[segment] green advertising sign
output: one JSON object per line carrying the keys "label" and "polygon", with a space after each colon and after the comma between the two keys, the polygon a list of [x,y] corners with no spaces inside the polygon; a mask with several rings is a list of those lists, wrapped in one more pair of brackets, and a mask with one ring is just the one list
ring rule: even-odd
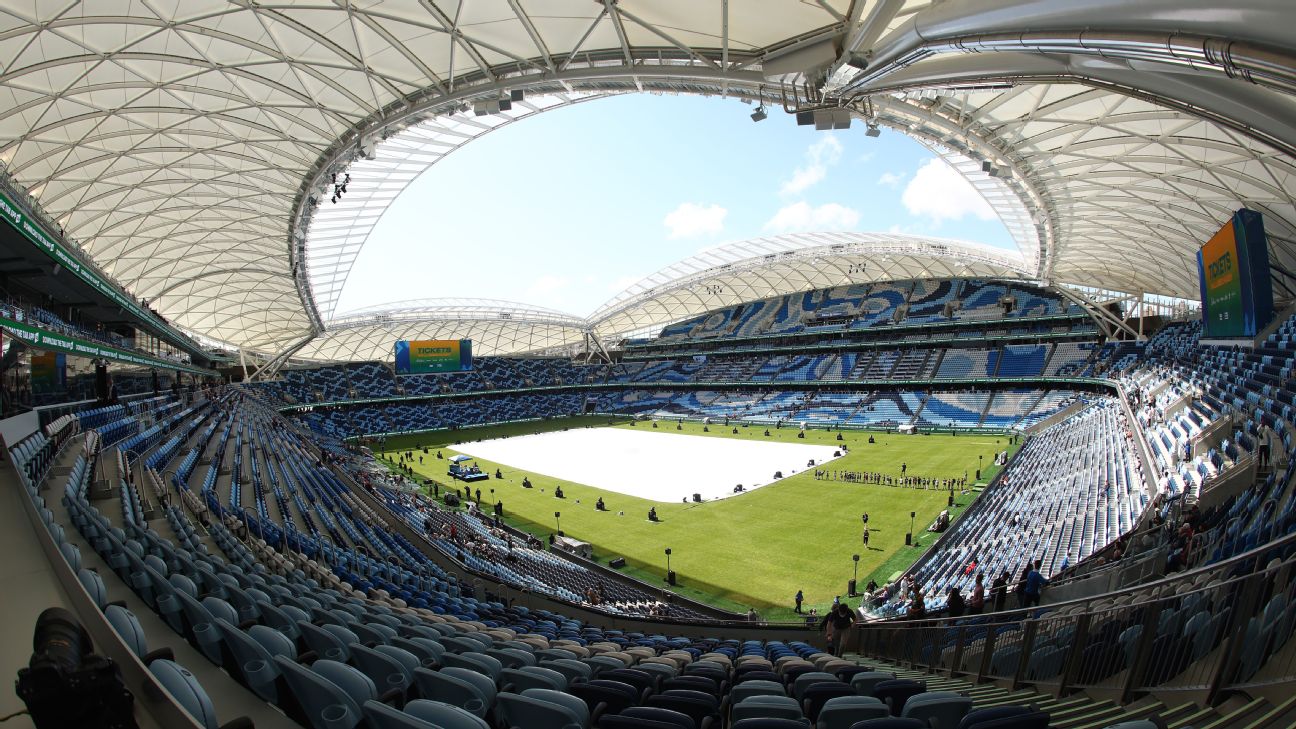
{"label": "green advertising sign", "polygon": [[[53,260],[119,306],[141,320],[157,321],[157,317],[129,296],[125,295],[117,286],[104,279],[77,256],[45,233],[38,222],[23,213],[18,205],[0,190],[0,216]],[[172,337],[172,343],[183,348],[191,353],[205,356],[206,353],[182,337]],[[158,322],[164,332],[167,328]]]}
{"label": "green advertising sign", "polygon": [[113,347],[47,331],[33,326],[4,317],[0,317],[0,328],[32,347],[92,358],[98,357],[136,365],[184,371],[204,375],[216,375],[214,371],[155,357],[130,352]]}

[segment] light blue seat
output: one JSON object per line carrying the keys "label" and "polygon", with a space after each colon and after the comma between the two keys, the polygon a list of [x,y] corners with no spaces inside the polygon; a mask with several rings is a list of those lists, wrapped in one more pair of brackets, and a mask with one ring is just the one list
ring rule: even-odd
{"label": "light blue seat", "polygon": [[137,657],[143,658],[148,653],[146,637],[143,629],[136,616],[129,610],[119,605],[110,605],[105,612],[105,616],[112,627]]}
{"label": "light blue seat", "polygon": [[749,697],[756,696],[786,696],[786,691],[784,685],[776,681],[756,679],[741,682],[731,689],[728,697],[731,703],[738,703]]}
{"label": "light blue seat", "polygon": [[568,681],[566,676],[554,670],[537,666],[529,666],[518,669],[506,669],[501,673],[500,680],[501,685],[508,687],[514,692],[519,693],[531,688],[541,688],[562,691],[568,687]]}
{"label": "light blue seat", "polygon": [[490,678],[492,682],[498,682],[503,670],[502,664],[496,659],[483,653],[472,652],[456,654],[449,653],[442,655],[442,662],[443,666],[463,668],[476,671]]}
{"label": "light blue seat", "polygon": [[[289,642],[287,654],[282,643],[278,645],[277,652],[273,652],[250,634],[243,631],[223,620],[218,619],[216,623],[221,633],[226,647],[233,659],[234,665],[227,667],[242,677],[242,682],[264,700],[274,703],[278,701],[278,689],[276,683],[281,674],[274,660],[275,655],[280,655],[291,660],[295,658],[291,653],[292,648]],[[273,633],[273,629],[262,626],[254,626]],[[274,633],[286,641],[281,634]],[[274,640],[267,636],[267,642]]]}
{"label": "light blue seat", "polygon": [[455,636],[443,636],[440,641],[447,651],[453,653],[460,653],[477,652],[483,649],[480,643],[469,639],[465,637]]}
{"label": "light blue seat", "polygon": [[151,662],[148,667],[150,672],[179,705],[201,725],[207,729],[218,729],[219,725],[211,700],[196,678],[188,670],[171,660],[159,659]]}
{"label": "light blue seat", "polygon": [[558,659],[554,660],[547,660],[539,662],[538,667],[544,668],[558,672],[564,676],[568,685],[579,681],[588,680],[593,676],[593,669],[586,664],[574,659]]}
{"label": "light blue seat", "polygon": [[377,624],[367,624],[358,622],[349,624],[345,627],[353,632],[358,638],[360,643],[365,644],[387,644],[391,636],[382,629],[388,626],[381,626]]}
{"label": "light blue seat", "polygon": [[775,718],[799,720],[804,718],[801,706],[794,698],[785,696],[761,695],[746,698],[732,706],[730,710],[730,722],[736,722],[744,719]]}
{"label": "light blue seat", "polygon": [[108,602],[108,598],[106,586],[101,576],[97,573],[83,567],[78,573],[79,580],[98,608],[103,610]]}
{"label": "light blue seat", "polygon": [[532,653],[514,648],[492,648],[485,651],[484,653],[500,661],[501,665],[506,668],[518,668],[531,665],[536,665],[537,660]]}
{"label": "light blue seat", "polygon": [[262,602],[259,606],[263,624],[276,629],[294,641],[300,637],[300,630],[297,624],[297,620],[306,620],[308,616],[297,608],[285,605],[274,605]]}
{"label": "light blue seat", "polygon": [[494,703],[495,687],[484,675],[465,669],[445,668],[435,671],[420,667],[413,674],[420,696],[452,705],[466,710],[479,717],[484,717]]}
{"label": "light blue seat", "polygon": [[841,681],[834,675],[829,673],[816,671],[811,671],[800,674],[795,678],[792,689],[793,695],[798,701],[803,700],[805,691],[808,687],[817,683],[838,683]]}
{"label": "light blue seat", "polygon": [[71,569],[75,572],[79,572],[82,567],[82,557],[79,548],[75,545],[68,542],[64,542],[58,547]]}
{"label": "light blue seat", "polygon": [[418,667],[418,660],[410,655],[410,661],[414,663],[414,667],[408,667],[408,663],[384,652],[359,644],[350,645],[351,663],[373,681],[380,696],[395,688],[403,697],[413,682],[413,669]]}
{"label": "light blue seat", "polygon": [[578,724],[584,728],[588,728],[590,721],[590,714],[588,705],[580,698],[565,692],[546,689],[526,689],[521,695],[539,699],[564,706],[578,719]]}
{"label": "light blue seat", "polygon": [[408,702],[402,711],[376,701],[365,702],[362,709],[369,724],[375,729],[490,729],[490,725],[480,718],[460,708],[441,702],[421,699]]}
{"label": "light blue seat", "polygon": [[222,642],[219,630],[215,624],[215,619],[208,609],[207,605],[182,593],[176,592],[175,594],[181,606],[185,621],[188,625],[191,639],[204,655],[216,665],[220,665],[222,660],[221,647]]}
{"label": "light blue seat", "polygon": [[559,648],[549,648],[535,651],[535,655],[538,660],[573,659],[578,659],[578,657],[574,652]]}
{"label": "light blue seat", "polygon": [[896,677],[894,673],[878,671],[868,671],[855,674],[851,680],[851,685],[858,695],[871,696],[874,688],[877,684],[885,681],[894,680]]}
{"label": "light blue seat", "polygon": [[613,670],[626,667],[624,662],[614,657],[599,655],[595,655],[581,660],[588,665],[594,670],[595,678],[597,678],[598,674],[606,670]]}
{"label": "light blue seat", "polygon": [[837,696],[829,699],[820,711],[817,721],[817,729],[847,729],[857,722],[872,719],[889,717],[889,708],[881,701],[871,696]]}
{"label": "light blue seat", "polygon": [[579,718],[563,705],[537,698],[505,692],[496,696],[496,713],[503,726],[529,729],[575,729],[580,726]]}
{"label": "light blue seat", "polygon": [[397,638],[393,639],[392,645],[403,649],[418,657],[422,666],[430,668],[434,665],[440,665],[440,658],[445,649],[437,642],[427,638],[415,636],[416,637]]}
{"label": "light blue seat", "polygon": [[[374,688],[372,682],[356,669],[334,661],[320,660],[309,668],[281,656],[275,656],[275,662],[312,729],[354,729],[363,719],[360,707],[364,702],[374,698]],[[357,697],[363,697],[363,701],[356,701]],[[349,669],[350,673],[338,669]],[[339,685],[339,680],[347,686]]]}
{"label": "light blue seat", "polygon": [[972,708],[972,699],[954,692],[942,691],[933,691],[918,694],[909,698],[905,703],[901,716],[905,718],[916,718],[935,729],[956,729],[962,719]]}
{"label": "light blue seat", "polygon": [[350,659],[350,644],[357,641],[344,642],[342,638],[333,632],[324,628],[305,621],[299,621],[297,625],[303,640],[309,650],[314,651],[318,658],[323,659],[345,662]]}

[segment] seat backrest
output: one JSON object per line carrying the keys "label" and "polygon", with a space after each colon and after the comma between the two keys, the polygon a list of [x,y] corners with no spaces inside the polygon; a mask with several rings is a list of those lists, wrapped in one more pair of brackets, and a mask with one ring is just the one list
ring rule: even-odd
{"label": "seat backrest", "polygon": [[532,653],[514,648],[492,648],[485,651],[485,654],[493,657],[500,661],[502,666],[506,668],[517,668],[529,665],[536,665],[537,662],[535,657]]}
{"label": "seat backrest", "polygon": [[578,717],[564,706],[537,698],[506,692],[498,694],[496,698],[496,712],[502,724],[509,727],[524,727],[528,729],[575,729],[580,726]]}
{"label": "seat backrest", "polygon": [[810,671],[801,674],[796,677],[793,684],[793,695],[799,700],[803,699],[805,691],[808,687],[815,684],[828,682],[833,683],[840,683],[835,675],[829,673],[816,671]]}
{"label": "seat backrest", "polygon": [[158,659],[149,663],[149,671],[188,713],[207,729],[217,729],[219,725],[211,700],[196,678],[186,669],[173,661],[165,659]]}
{"label": "seat backrest", "polygon": [[730,701],[738,702],[748,697],[761,695],[782,696],[786,695],[785,687],[780,682],[759,680],[754,680],[743,682],[734,686],[729,693]]}
{"label": "seat backrest", "polygon": [[311,670],[335,684],[348,694],[357,705],[361,705],[366,701],[376,698],[378,694],[375,682],[363,672],[357,668],[347,664],[322,658],[311,665]]}
{"label": "seat backrest", "polygon": [[956,729],[966,729],[976,723],[1007,718],[1029,714],[1033,711],[1030,707],[1013,705],[1007,705],[975,709],[966,714]]}
{"label": "seat backrest", "polygon": [[851,686],[839,682],[832,683],[820,683],[809,686],[805,691],[802,703],[804,713],[812,722],[817,720],[820,711],[827,701],[836,697],[858,697]]}
{"label": "seat backrest", "polygon": [[438,671],[423,668],[415,669],[414,677],[419,693],[423,697],[464,709],[478,716],[484,716],[490,707],[494,694],[492,693],[489,701],[474,684],[447,673],[445,669]]}
{"label": "seat backrest", "polygon": [[536,665],[559,672],[565,676],[569,683],[578,680],[587,680],[593,676],[593,670],[590,666],[575,659],[542,660]]}
{"label": "seat backrest", "polygon": [[816,722],[817,729],[847,729],[857,722],[871,719],[884,718],[890,715],[886,705],[874,697],[856,696],[838,696],[828,699],[820,710]]}
{"label": "seat backrest", "polygon": [[913,718],[887,717],[888,718],[871,719],[860,721],[853,725],[850,729],[928,729],[927,725],[921,721]]}
{"label": "seat backrest", "polygon": [[82,585],[90,595],[96,606],[103,610],[108,601],[107,589],[102,577],[97,573],[85,568],[81,568],[78,573],[78,578]]}
{"label": "seat backrest", "polygon": [[360,707],[348,692],[320,674],[285,657],[277,656],[274,660],[297,702],[305,713],[309,724],[316,729],[351,729],[361,722],[363,717]]}
{"label": "seat backrest", "polygon": [[731,729],[805,729],[810,725],[806,719],[798,719],[774,717],[763,717],[761,718],[748,718],[740,720],[731,725]]}
{"label": "seat backrest", "polygon": [[532,688],[524,691],[522,695],[532,698],[538,699],[563,706],[575,716],[580,726],[588,727],[590,719],[589,709],[585,702],[570,693],[548,689]]}
{"label": "seat backrest", "polygon": [[661,686],[662,690],[681,689],[686,689],[698,691],[714,696],[719,696],[720,687],[714,679],[698,675],[685,675],[668,679],[662,682]]}
{"label": "seat backrest", "polygon": [[485,699],[488,706],[492,703],[496,694],[496,685],[490,678],[479,672],[468,669],[447,666],[441,669],[441,673],[456,678],[469,684]]}
{"label": "seat backrest", "polygon": [[622,716],[642,721],[651,721],[674,726],[680,729],[696,729],[697,725],[693,718],[682,712],[666,708],[653,706],[634,706],[621,712]]}
{"label": "seat backrest", "polygon": [[393,688],[403,692],[412,684],[412,669],[407,668],[405,664],[395,658],[370,647],[358,644],[350,645],[352,663],[374,683],[379,695]]}
{"label": "seat backrest", "polygon": [[430,723],[441,729],[490,729],[490,724],[465,709],[440,702],[421,699],[416,699],[406,703],[404,707],[404,713]]}
{"label": "seat backrest", "polygon": [[105,612],[105,616],[112,627],[137,656],[142,658],[148,651],[145,633],[143,628],[134,614],[126,608],[119,605],[110,605]]}
{"label": "seat backrest", "polygon": [[447,653],[442,656],[442,665],[463,668],[476,671],[490,678],[493,682],[499,679],[503,666],[499,660],[483,653],[470,652],[457,654]]}
{"label": "seat backrest", "polygon": [[734,722],[754,718],[778,718],[799,720],[803,719],[803,712],[794,698],[783,696],[752,696],[734,704],[730,709],[730,721]]}
{"label": "seat backrest", "polygon": [[917,718],[929,724],[934,729],[956,729],[961,720],[972,708],[972,699],[953,692],[938,691],[918,694],[909,698],[904,707],[902,716]]}

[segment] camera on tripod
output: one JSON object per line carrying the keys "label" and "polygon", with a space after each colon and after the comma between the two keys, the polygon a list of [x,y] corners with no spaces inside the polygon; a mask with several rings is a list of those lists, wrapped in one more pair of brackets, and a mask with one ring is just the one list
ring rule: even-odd
{"label": "camera on tripod", "polygon": [[73,615],[62,608],[53,607],[43,611],[37,620],[33,638],[33,653],[28,666],[18,671],[17,694],[25,703],[37,729],[62,729],[68,727],[100,727],[104,729],[137,729],[133,708],[133,696],[123,682],[117,665],[109,658],[93,653],[89,635]]}

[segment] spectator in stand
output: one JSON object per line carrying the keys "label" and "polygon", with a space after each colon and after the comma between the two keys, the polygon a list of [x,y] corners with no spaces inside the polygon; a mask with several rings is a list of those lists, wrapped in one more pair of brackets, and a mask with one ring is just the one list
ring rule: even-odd
{"label": "spectator in stand", "polygon": [[1039,606],[1042,588],[1048,584],[1048,580],[1042,575],[1039,569],[1041,564],[1038,559],[1034,565],[1030,567],[1025,579],[1024,596],[1024,607]]}
{"label": "spectator in stand", "polygon": [[1015,587],[1015,593],[1017,597],[1019,610],[1026,608],[1026,586],[1032,568],[1030,563],[1028,562],[1022,571],[1019,581]]}
{"label": "spectator in stand", "polygon": [[968,612],[972,615],[976,615],[980,614],[984,611],[985,603],[985,590],[983,582],[983,574],[979,572],[976,575],[974,588],[971,596],[967,602]]}
{"label": "spectator in stand", "polygon": [[907,616],[912,619],[921,619],[926,616],[925,603],[921,590],[915,587],[912,593],[912,598],[907,610]]}
{"label": "spectator in stand", "polygon": [[966,611],[966,603],[958,587],[951,587],[948,592],[947,597],[947,611],[950,618],[954,619],[962,617]]}
{"label": "spectator in stand", "polygon": [[992,582],[991,597],[992,595],[993,609],[996,613],[1004,610],[1006,606],[1007,592],[1007,585],[1010,578],[1010,573],[1006,570]]}
{"label": "spectator in stand", "polygon": [[830,655],[841,656],[841,646],[842,640],[846,633],[854,624],[854,616],[849,606],[838,602],[825,616],[820,625],[820,629],[826,629]]}

